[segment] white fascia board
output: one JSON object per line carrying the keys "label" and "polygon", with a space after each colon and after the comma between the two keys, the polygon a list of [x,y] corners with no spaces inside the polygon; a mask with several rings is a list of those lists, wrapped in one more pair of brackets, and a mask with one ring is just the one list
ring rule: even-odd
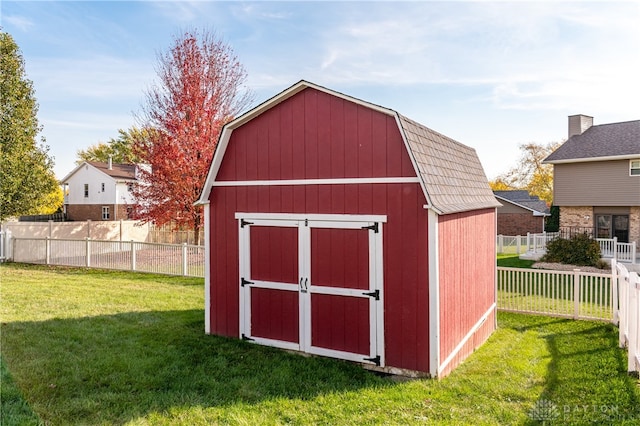
{"label": "white fascia board", "polygon": [[585,158],[578,158],[559,160],[553,160],[549,161],[545,160],[542,162],[545,164],[563,164],[574,163],[593,162],[610,161],[623,160],[640,159],[640,153],[636,154],[632,154],[612,156],[591,157]]}
{"label": "white fascia board", "polygon": [[90,164],[85,161],[86,162],[84,162],[77,166],[69,173],[63,178],[60,181],[61,184],[63,184],[67,182],[71,177],[72,176],[83,166],[86,165],[92,166]]}

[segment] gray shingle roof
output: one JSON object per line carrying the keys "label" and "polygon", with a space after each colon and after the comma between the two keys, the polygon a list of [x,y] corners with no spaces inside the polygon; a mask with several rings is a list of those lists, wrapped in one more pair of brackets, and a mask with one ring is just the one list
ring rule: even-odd
{"label": "gray shingle roof", "polygon": [[505,201],[541,213],[550,214],[549,208],[544,200],[540,200],[538,196],[531,195],[525,190],[505,190],[501,191],[493,191],[494,195]]}
{"label": "gray shingle roof", "polygon": [[486,208],[500,207],[490,188],[484,171],[475,150],[399,114],[401,126],[417,166],[418,171],[426,190],[428,199],[433,209],[440,214],[447,214]]}
{"label": "gray shingle roof", "polygon": [[575,135],[570,138],[554,152],[547,157],[544,161],[549,163],[585,159],[585,160],[606,157],[635,156],[640,156],[640,120],[607,124],[592,126],[580,135]]}
{"label": "gray shingle roof", "polygon": [[120,164],[112,163],[112,169],[108,169],[108,163],[102,162],[88,161],[87,163],[97,168],[101,171],[115,179],[125,179],[136,180],[136,165],[132,164]]}

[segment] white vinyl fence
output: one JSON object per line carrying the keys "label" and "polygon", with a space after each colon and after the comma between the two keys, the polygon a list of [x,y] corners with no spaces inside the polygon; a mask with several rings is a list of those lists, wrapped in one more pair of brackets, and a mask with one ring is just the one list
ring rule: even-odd
{"label": "white vinyl fence", "polygon": [[[524,236],[511,236],[497,235],[496,242],[497,252],[503,254],[544,254],[546,250],[546,246],[548,242],[558,237],[559,233],[546,233],[528,234]],[[637,259],[637,247],[635,242],[629,243],[619,243],[616,238],[608,239],[598,238],[595,240],[599,243],[602,257],[607,258],[614,259],[621,262],[636,263]]]}
{"label": "white vinyl fence", "polygon": [[135,242],[95,240],[89,239],[80,240],[62,239],[52,239],[48,238],[12,238],[12,260],[16,262],[38,264],[101,268],[185,276],[204,277],[204,247],[184,244],[166,244]]}
{"label": "white vinyl fence", "polygon": [[614,299],[611,274],[588,273],[579,270],[569,271],[563,271],[498,267],[497,272],[498,308],[504,311],[546,315],[577,319],[600,320],[614,321]]}
{"label": "white vinyl fence", "polygon": [[623,264],[619,263],[614,260],[612,266],[613,279],[619,296],[619,302],[618,309],[615,313],[615,318],[619,324],[619,341],[620,347],[626,347],[628,351],[628,357],[627,370],[630,372],[636,372],[640,371],[640,278],[637,272],[630,272]]}

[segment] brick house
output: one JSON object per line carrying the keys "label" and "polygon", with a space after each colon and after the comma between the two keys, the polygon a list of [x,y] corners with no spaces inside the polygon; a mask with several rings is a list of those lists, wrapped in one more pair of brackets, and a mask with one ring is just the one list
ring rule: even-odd
{"label": "brick house", "polygon": [[544,231],[545,221],[546,217],[550,216],[549,208],[544,200],[540,200],[537,196],[532,196],[525,190],[505,190],[503,191],[493,191],[496,199],[503,205],[497,209],[497,234],[513,236],[520,235],[525,235],[528,233],[539,233]]}
{"label": "brick house", "polygon": [[582,115],[572,115],[568,121],[568,140],[543,161],[554,166],[554,204],[560,208],[560,227],[590,230],[597,238],[612,238],[617,237],[619,242],[635,242],[640,246],[640,120],[598,125],[593,125],[593,117]]}
{"label": "brick house", "polygon": [[97,221],[102,220],[111,220],[130,219],[132,214],[135,201],[131,191],[132,186],[137,182],[137,166],[132,164],[114,164],[110,161],[106,163],[100,162],[86,161],[78,166],[61,180],[64,194],[64,208],[68,220],[76,221],[91,220]]}

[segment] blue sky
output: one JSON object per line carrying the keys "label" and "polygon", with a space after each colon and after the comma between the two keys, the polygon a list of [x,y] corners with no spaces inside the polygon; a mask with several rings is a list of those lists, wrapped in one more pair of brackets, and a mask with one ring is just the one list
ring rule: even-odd
{"label": "blue sky", "polygon": [[136,123],[134,116],[144,99],[144,90],[155,81],[156,53],[169,49],[173,37],[188,28],[208,28],[229,43],[246,68],[249,88],[255,93],[255,105],[303,79],[394,110],[476,149],[490,179],[514,166],[520,153],[518,145],[530,142],[544,143],[566,139],[567,116],[580,113],[593,116],[596,124],[640,119],[640,2],[523,2],[519,1],[483,2],[329,2],[111,1],[99,2],[1,1],[0,6],[2,29],[13,36],[25,57],[27,77],[32,80],[40,107],[38,116],[55,162],[55,173],[60,179],[74,168],[77,150],[105,141]]}

